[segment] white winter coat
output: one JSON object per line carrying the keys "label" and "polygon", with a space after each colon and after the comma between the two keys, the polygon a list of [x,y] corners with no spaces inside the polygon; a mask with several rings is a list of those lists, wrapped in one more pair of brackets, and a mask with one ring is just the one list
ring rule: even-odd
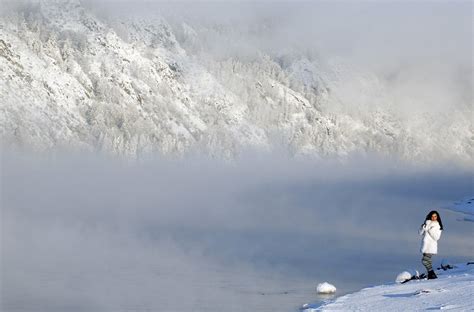
{"label": "white winter coat", "polygon": [[440,238],[442,230],[440,228],[440,224],[436,221],[426,220],[425,224],[420,228],[419,234],[424,235],[422,240],[421,253],[437,254],[437,242]]}

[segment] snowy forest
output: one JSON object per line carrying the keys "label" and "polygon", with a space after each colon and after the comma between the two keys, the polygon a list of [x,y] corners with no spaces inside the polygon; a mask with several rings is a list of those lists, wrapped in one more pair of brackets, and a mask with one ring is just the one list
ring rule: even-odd
{"label": "snowy forest", "polygon": [[0,48],[1,102],[0,131],[4,145],[13,148],[47,151],[58,149],[103,152],[135,159],[156,155],[202,154],[231,160],[246,150],[283,150],[290,155],[304,155],[317,158],[342,157],[352,154],[377,154],[420,162],[438,160],[454,160],[472,164],[473,135],[472,118],[472,73],[461,65],[469,57],[446,59],[444,64],[425,63],[400,65],[397,58],[383,60],[387,65],[382,68],[370,67],[336,54],[324,53],[325,41],[309,40],[302,31],[291,31],[292,16],[283,9],[266,14],[252,8],[240,7],[242,18],[216,10],[215,18],[205,19],[197,13],[192,14],[180,7],[164,9],[159,6],[147,13],[128,13],[126,4],[113,6],[104,1],[6,1],[0,17]]}

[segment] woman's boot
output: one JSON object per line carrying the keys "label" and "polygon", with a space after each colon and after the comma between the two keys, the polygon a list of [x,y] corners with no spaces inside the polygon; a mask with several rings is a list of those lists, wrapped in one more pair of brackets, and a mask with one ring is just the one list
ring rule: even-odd
{"label": "woman's boot", "polygon": [[429,270],[431,271],[428,271],[428,279],[436,279],[437,277],[437,276],[433,270]]}

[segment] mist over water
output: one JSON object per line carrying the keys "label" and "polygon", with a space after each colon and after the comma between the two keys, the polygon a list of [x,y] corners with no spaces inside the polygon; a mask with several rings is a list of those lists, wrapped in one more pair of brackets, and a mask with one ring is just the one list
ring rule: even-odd
{"label": "mist over water", "polygon": [[377,159],[353,159],[345,162],[297,160],[273,155],[254,155],[229,163],[202,159],[152,160],[141,163],[107,159],[90,155],[37,158],[5,154],[2,160],[2,308],[9,311],[23,311],[35,309],[67,311],[122,311],[139,310],[162,311],[249,311],[294,310],[303,303],[322,300],[314,293],[317,283],[328,281],[338,286],[338,295],[376,284],[391,282],[400,271],[421,268],[417,230],[429,210],[438,209],[446,225],[435,264],[446,258],[455,261],[472,260],[472,224],[456,221],[457,215],[438,208],[473,193],[472,170],[445,164],[423,168]]}

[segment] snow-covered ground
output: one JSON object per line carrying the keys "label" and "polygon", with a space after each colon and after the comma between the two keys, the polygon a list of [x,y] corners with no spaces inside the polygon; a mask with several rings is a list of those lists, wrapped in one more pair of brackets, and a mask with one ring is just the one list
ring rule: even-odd
{"label": "snow-covered ground", "polygon": [[434,280],[415,280],[402,284],[395,283],[366,288],[358,292],[340,297],[333,301],[320,306],[308,304],[302,307],[302,311],[306,312],[323,311],[420,311],[443,310],[466,311],[474,311],[474,261],[470,264],[456,264],[453,269],[444,271],[440,270],[437,271],[438,279]]}
{"label": "snow-covered ground", "polygon": [[467,197],[462,200],[456,202],[449,206],[443,208],[450,210],[461,213],[465,217],[461,220],[467,221],[474,222],[474,196],[471,196]]}

